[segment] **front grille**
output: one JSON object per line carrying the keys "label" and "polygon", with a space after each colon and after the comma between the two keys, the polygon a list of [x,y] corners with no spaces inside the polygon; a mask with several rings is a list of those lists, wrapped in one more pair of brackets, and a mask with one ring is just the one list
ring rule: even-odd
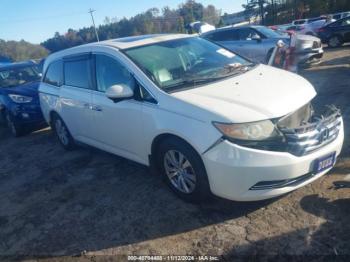
{"label": "front grille", "polygon": [[295,155],[300,156],[305,155],[314,151],[335,140],[339,134],[341,127],[341,117],[340,110],[333,106],[327,106],[327,111],[323,114],[317,115],[312,113],[310,118],[306,123],[305,121],[300,125],[296,127],[291,127],[279,126],[279,129],[283,134],[286,139],[287,147],[287,151]]}

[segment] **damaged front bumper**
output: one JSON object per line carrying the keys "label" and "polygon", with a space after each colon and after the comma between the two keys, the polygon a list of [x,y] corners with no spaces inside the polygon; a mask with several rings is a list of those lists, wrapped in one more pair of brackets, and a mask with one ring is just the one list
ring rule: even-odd
{"label": "damaged front bumper", "polygon": [[[340,154],[344,138],[343,123],[339,110],[334,107],[328,107],[323,114],[315,114],[310,106],[305,106],[299,110],[281,119],[278,125],[285,137],[283,150],[276,151],[272,150],[265,150],[241,146],[227,140],[223,140],[204,154],[203,159],[207,172],[211,190],[214,194],[224,198],[240,201],[252,201],[275,197],[292,191],[314,181],[328,172],[334,164],[336,157]],[[335,156],[331,166],[321,170],[315,169],[315,165],[322,159],[330,155]]]}

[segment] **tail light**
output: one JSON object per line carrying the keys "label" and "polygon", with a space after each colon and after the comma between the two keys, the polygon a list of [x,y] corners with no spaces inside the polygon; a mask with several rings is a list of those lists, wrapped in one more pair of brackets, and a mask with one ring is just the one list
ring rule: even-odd
{"label": "tail light", "polygon": [[326,30],[324,28],[320,28],[316,30],[319,34],[319,32],[324,32]]}

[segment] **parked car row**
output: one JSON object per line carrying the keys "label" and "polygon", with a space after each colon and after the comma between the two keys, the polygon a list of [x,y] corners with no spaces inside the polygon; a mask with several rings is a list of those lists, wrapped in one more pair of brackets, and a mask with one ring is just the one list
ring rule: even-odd
{"label": "parked car row", "polygon": [[341,149],[344,137],[343,122],[339,110],[333,106],[325,107],[324,111],[314,111],[311,102],[316,93],[311,84],[301,77],[283,70],[252,62],[221,46],[198,36],[182,35],[147,35],[110,40],[84,45],[52,54],[45,61],[39,92],[31,93],[38,85],[38,74],[31,65],[16,65],[16,69],[0,69],[2,98],[1,104],[5,114],[11,113],[9,125],[14,115],[26,120],[29,111],[24,111],[23,107],[38,110],[40,104],[43,119],[52,127],[63,147],[70,151],[80,142],[129,159],[150,167],[162,175],[169,186],[178,196],[189,201],[201,201],[212,194],[228,199],[246,201],[265,199],[281,195],[303,186],[321,177],[333,167]]}
{"label": "parked car row", "polygon": [[[269,27],[274,30],[281,33],[287,32],[288,33],[294,33],[306,35],[311,35],[319,37],[322,41],[324,43],[328,44],[329,47],[337,47],[341,46],[345,43],[350,42],[350,12],[343,12],[345,13],[335,14],[332,19],[328,19],[331,17],[321,17],[317,19],[306,19],[294,21],[290,24]],[[340,18],[336,20],[334,18]]]}

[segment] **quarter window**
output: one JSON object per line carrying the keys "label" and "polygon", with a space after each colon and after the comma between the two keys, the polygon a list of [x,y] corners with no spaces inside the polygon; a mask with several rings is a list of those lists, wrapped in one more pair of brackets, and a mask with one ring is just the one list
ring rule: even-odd
{"label": "quarter window", "polygon": [[58,86],[58,87],[62,85],[63,75],[63,67],[61,59],[60,61],[57,61],[50,64],[45,75],[43,82],[44,82],[51,85]]}
{"label": "quarter window", "polygon": [[110,87],[114,85],[119,85],[123,84],[128,86],[134,89],[135,84],[134,79],[128,70],[116,60],[108,56],[104,55],[96,55],[96,74],[97,90],[103,92],[104,92]]}
{"label": "quarter window", "polygon": [[89,59],[87,58],[82,58],[84,59],[74,60],[69,60],[64,62],[64,71],[65,85],[71,86],[88,89],[90,88],[89,80],[90,78],[90,72],[89,68],[90,66]]}

